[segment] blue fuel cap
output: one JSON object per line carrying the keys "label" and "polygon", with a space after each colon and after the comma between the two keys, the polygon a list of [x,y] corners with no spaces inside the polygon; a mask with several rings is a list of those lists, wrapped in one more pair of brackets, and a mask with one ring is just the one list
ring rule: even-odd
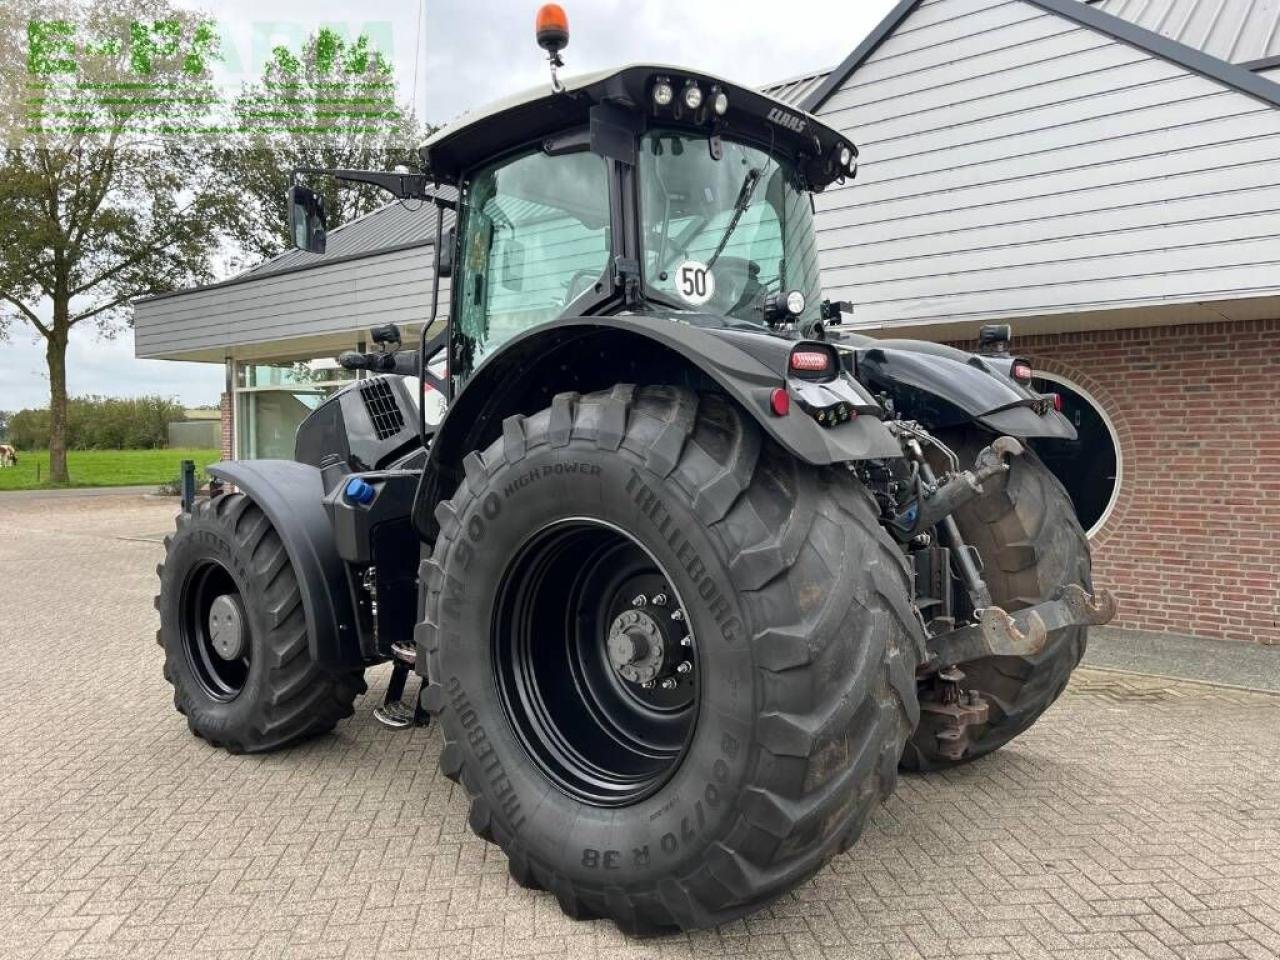
{"label": "blue fuel cap", "polygon": [[344,491],[344,496],[347,501],[354,504],[367,505],[372,502],[376,494],[375,488],[363,479],[359,477],[352,477],[347,481]]}

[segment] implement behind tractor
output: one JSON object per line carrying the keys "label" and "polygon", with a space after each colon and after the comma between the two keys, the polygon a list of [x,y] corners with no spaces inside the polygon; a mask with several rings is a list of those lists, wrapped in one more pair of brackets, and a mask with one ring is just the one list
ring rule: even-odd
{"label": "implement behind tractor", "polygon": [[[447,322],[424,321],[416,349],[404,349],[396,327],[374,330],[375,352],[339,358],[363,376],[318,407],[297,431],[295,460],[222,463],[209,470],[235,490],[197,501],[169,541],[159,597],[166,675],[194,733],[233,752],[270,750],[326,731],[351,714],[369,666],[394,664],[380,722],[399,728],[435,721],[441,729],[440,769],[467,790],[472,830],[504,849],[517,882],[550,891],[572,917],[609,917],[631,932],[703,927],[747,914],[798,884],[856,841],[872,808],[893,790],[899,767],[933,770],[976,759],[1025,731],[1058,696],[1084,650],[1087,626],[1112,617],[1111,597],[1091,594],[1089,549],[1064,490],[1033,453],[1039,440],[1075,438],[1052,397],[1030,390],[1031,366],[1010,353],[1008,328],[985,328],[978,354],[920,341],[871,339],[845,330],[849,305],[822,299],[811,195],[856,176],[858,151],[844,136],[783,102],[697,71],[641,64],[562,81],[556,73],[569,32],[558,6],[539,12],[538,35],[552,62],[552,89],[510,99],[438,132],[422,146],[420,174],[316,170],[436,206],[435,283],[450,281]],[[323,251],[326,222],[319,196],[297,181],[290,189],[290,217],[299,247]],[[449,402],[438,427],[421,414],[428,385]]]}

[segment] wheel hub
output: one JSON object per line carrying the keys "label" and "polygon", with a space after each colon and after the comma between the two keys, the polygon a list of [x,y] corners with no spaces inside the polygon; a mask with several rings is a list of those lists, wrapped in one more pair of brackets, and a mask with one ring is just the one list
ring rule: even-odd
{"label": "wheel hub", "polygon": [[211,601],[208,616],[208,628],[211,645],[216,655],[225,661],[234,661],[243,656],[245,644],[244,614],[237,595],[224,594],[216,597]]}
{"label": "wheel hub", "polygon": [[608,655],[612,666],[624,679],[634,683],[644,683],[653,681],[662,669],[664,658],[664,645],[662,632],[656,621],[646,612],[639,610],[627,610],[615,617],[610,627],[607,642]]}

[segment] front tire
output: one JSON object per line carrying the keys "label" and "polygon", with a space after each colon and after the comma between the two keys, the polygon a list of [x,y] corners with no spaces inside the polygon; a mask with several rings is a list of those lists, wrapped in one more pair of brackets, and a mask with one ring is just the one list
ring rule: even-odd
{"label": "front tire", "polygon": [[[1010,613],[1059,596],[1063,587],[1072,583],[1091,591],[1091,559],[1087,540],[1065,488],[1029,449],[1011,460],[1008,473],[984,482],[985,493],[954,513],[962,536],[978,552],[993,602]],[[1041,652],[1027,657],[989,657],[961,664],[961,688],[978,690],[989,703],[989,722],[971,732],[968,746],[960,759],[945,758],[938,749],[939,722],[926,712],[903,757],[903,768],[913,770],[945,769],[988,755],[1031,727],[1058,698],[1086,650],[1087,627],[1075,626],[1051,634]],[[963,463],[971,463],[992,438],[972,430],[939,436],[957,453]]]}
{"label": "front tire", "polygon": [[[701,928],[746,914],[806,879],[857,838],[872,807],[892,791],[904,741],[917,720],[914,669],[922,654],[903,558],[879,527],[871,500],[847,471],[806,468],[761,435],[755,423],[725,398],[672,388],[622,386],[594,395],[561,394],[546,411],[505,421],[502,438],[465,460],[465,481],[437,511],[441,533],[422,571],[425,619],[418,631],[419,657],[431,680],[423,699],[444,730],[440,769],[469,792],[471,829],[503,848],[518,883],[551,891],[571,917],[609,917],[627,932]],[[683,640],[667,629],[677,608],[690,638],[677,657],[692,669],[649,672],[651,651]],[[648,727],[630,720],[648,715],[670,721]],[[675,677],[670,704],[654,700]]]}
{"label": "front tire", "polygon": [[176,533],[166,539],[166,560],[158,569],[162,587],[155,603],[162,619],[157,639],[165,652],[164,675],[174,689],[174,703],[194,734],[233,753],[256,753],[283,747],[328,731],[353,712],[353,701],[366,690],[361,670],[332,671],[316,665],[309,656],[308,635],[297,578],[280,537],[260,507],[241,492],[195,502],[191,513],[178,516]]}

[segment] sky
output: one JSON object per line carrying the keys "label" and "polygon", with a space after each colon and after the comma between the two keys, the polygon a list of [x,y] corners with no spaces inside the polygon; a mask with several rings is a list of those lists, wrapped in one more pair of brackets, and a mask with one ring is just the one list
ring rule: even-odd
{"label": "sky", "polygon": [[[464,112],[523,89],[548,83],[544,56],[534,42],[533,20],[538,3],[503,0],[224,0],[174,0],[178,6],[215,12],[227,57],[218,80],[234,92],[240,81],[254,79],[271,47],[281,42],[297,50],[305,36],[326,25],[352,36],[366,32],[394,63],[402,100],[413,102],[419,115],[434,124],[448,122]],[[841,61],[890,9],[894,0],[789,0],[784,4],[769,0],[562,0],[570,21],[571,40],[565,52],[564,76],[636,61],[682,64],[754,86],[824,69]],[[225,381],[221,365],[136,360],[130,330],[102,340],[92,326],[74,329],[68,353],[68,385],[71,393],[128,396],[157,393],[190,405],[215,404]],[[29,326],[14,325],[7,341],[0,341],[0,410],[46,405],[49,398],[43,343]]]}

